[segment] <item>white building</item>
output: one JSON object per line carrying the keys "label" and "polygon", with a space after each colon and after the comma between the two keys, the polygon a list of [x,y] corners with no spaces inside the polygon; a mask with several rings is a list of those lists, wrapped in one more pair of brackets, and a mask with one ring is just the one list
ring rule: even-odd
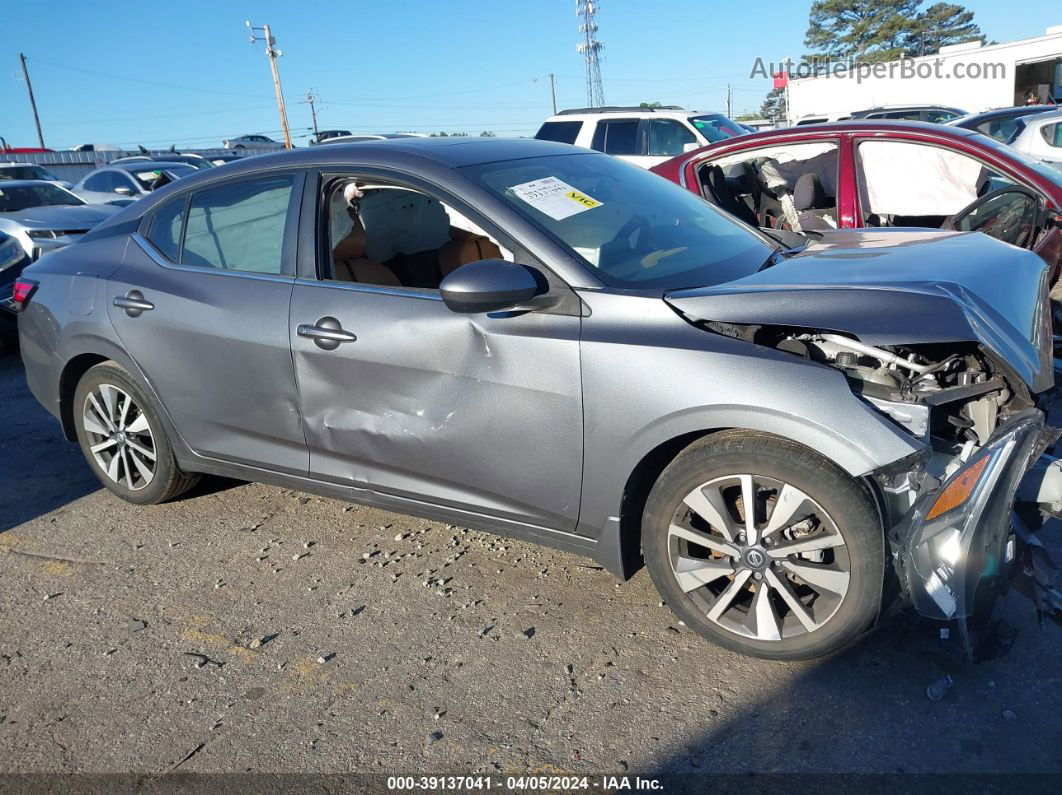
{"label": "white building", "polygon": [[790,124],[811,116],[836,119],[857,111],[884,105],[931,104],[954,107],[973,112],[1024,104],[1030,91],[1041,104],[1062,100],[1062,24],[1047,28],[1043,36],[988,46],[973,42],[944,47],[936,54],[879,64],[867,64],[851,69],[836,69],[826,75],[789,80],[788,91]]}

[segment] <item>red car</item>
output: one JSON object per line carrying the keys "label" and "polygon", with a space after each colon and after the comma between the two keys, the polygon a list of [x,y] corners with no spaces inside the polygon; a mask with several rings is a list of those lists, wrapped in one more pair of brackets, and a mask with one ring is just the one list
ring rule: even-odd
{"label": "red car", "polygon": [[1054,279],[1062,262],[1062,171],[1017,152],[984,135],[960,128],[917,122],[853,121],[790,128],[728,139],[676,157],[651,169],[755,226],[806,233],[833,228],[878,227],[928,227],[980,232],[1035,251],[1054,267]]}

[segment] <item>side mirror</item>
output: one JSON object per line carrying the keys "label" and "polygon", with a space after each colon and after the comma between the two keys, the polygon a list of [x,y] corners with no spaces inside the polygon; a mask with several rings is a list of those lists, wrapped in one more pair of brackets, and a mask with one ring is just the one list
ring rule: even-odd
{"label": "side mirror", "polygon": [[132,196],[133,192],[129,186],[125,185],[119,185],[114,188],[113,192],[125,196]]}
{"label": "side mirror", "polygon": [[443,301],[451,311],[465,314],[494,312],[514,308],[530,300],[544,290],[534,272],[525,266],[498,259],[490,259],[469,263],[458,268],[446,276],[440,284],[440,291]]}
{"label": "side mirror", "polygon": [[688,142],[683,145],[682,149],[683,153],[688,153],[699,149],[702,145],[696,142]]}

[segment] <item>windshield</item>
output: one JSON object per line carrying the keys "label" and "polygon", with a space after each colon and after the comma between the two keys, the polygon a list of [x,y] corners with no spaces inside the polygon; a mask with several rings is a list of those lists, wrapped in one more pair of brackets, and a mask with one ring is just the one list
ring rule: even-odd
{"label": "windshield", "polygon": [[667,289],[718,284],[755,273],[775,248],[751,229],[676,184],[636,166],[606,155],[590,153],[521,159],[471,166],[461,169],[469,178],[511,204],[519,213],[554,236],[579,256],[606,285],[623,287],[662,287]]}
{"label": "windshield", "polygon": [[130,172],[142,187],[146,190],[152,190],[156,182],[164,174],[169,176],[156,187],[192,173],[197,170],[191,165],[177,164],[159,168],[139,170]]}
{"label": "windshield", "polygon": [[708,142],[712,143],[745,134],[745,130],[741,129],[737,124],[724,115],[720,114],[707,114],[705,115],[693,116],[689,118],[690,123],[695,127]]}
{"label": "windshield", "polygon": [[13,212],[41,206],[74,205],[84,205],[81,199],[63,188],[48,183],[29,185],[5,186],[0,182],[0,212]]}
{"label": "windshield", "polygon": [[0,166],[0,179],[11,180],[44,180],[53,181],[57,179],[44,168],[36,165],[26,165],[24,166]]}

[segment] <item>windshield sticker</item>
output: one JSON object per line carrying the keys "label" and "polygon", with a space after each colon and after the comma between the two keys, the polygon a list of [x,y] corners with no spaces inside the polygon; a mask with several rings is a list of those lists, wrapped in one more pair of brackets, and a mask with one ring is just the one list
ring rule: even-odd
{"label": "windshield sticker", "polygon": [[562,220],[575,214],[599,207],[602,203],[555,177],[548,177],[516,185],[510,188],[519,198],[541,212],[556,220]]}

